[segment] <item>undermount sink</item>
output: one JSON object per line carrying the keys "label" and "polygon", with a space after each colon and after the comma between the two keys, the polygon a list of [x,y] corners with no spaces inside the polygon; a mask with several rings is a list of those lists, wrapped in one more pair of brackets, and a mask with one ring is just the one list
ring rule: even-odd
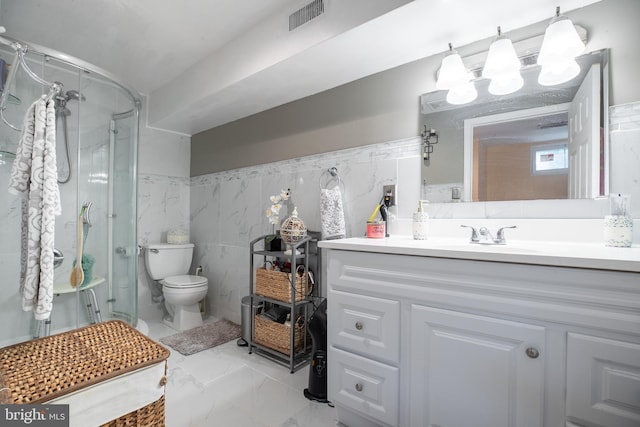
{"label": "undermount sink", "polygon": [[418,245],[427,248],[446,250],[456,250],[468,252],[473,251],[483,252],[514,253],[542,253],[543,251],[538,242],[516,241],[508,241],[504,244],[486,243],[481,242],[475,243],[452,238],[433,238],[428,240],[418,241]]}

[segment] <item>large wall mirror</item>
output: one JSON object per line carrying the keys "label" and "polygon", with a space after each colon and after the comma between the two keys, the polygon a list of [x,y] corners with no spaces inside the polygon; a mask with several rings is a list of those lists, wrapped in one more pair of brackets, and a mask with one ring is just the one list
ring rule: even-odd
{"label": "large wall mirror", "polygon": [[556,86],[540,86],[537,81],[539,70],[538,65],[530,65],[523,68],[524,87],[517,92],[506,96],[489,95],[487,79],[476,79],[478,98],[471,103],[459,106],[447,104],[445,91],[435,91],[421,96],[421,122],[438,134],[438,144],[429,160],[424,160],[422,168],[423,197],[436,202],[466,201],[544,200],[551,199],[587,199],[606,194],[608,179],[608,73],[609,55],[608,48],[582,55],[578,60],[581,70],[578,76],[566,83]]}

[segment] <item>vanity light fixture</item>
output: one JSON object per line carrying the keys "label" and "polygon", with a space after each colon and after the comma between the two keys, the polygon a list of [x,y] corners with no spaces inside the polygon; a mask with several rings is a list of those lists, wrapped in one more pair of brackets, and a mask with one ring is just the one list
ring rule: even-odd
{"label": "vanity light fixture", "polygon": [[427,125],[424,125],[424,129],[421,135],[423,143],[423,160],[430,160],[430,156],[433,152],[433,146],[438,143],[438,135],[434,128],[427,129]]}
{"label": "vanity light fixture", "polygon": [[469,74],[469,81],[463,83],[450,89],[449,90],[446,97],[447,102],[454,105],[460,105],[469,103],[473,101],[477,98],[478,94],[475,85],[472,80],[470,72]]}
{"label": "vanity light fixture", "polygon": [[510,39],[502,35],[500,25],[497,28],[497,36],[490,46],[488,56],[482,71],[482,77],[486,78],[491,80],[488,89],[489,92],[494,95],[506,95],[517,91],[525,84],[520,72],[521,64]]}
{"label": "vanity light fixture", "polygon": [[541,85],[547,86],[560,84],[570,80],[577,76],[580,72],[580,68],[575,59],[579,55],[585,51],[585,45],[578,34],[576,29],[571,20],[567,17],[560,14],[560,7],[556,7],[556,14],[545,31],[541,49],[537,59],[537,64],[542,67],[538,80]]}
{"label": "vanity light fixture", "polygon": [[437,90],[448,90],[464,82],[468,73],[463,63],[460,55],[452,48],[452,44],[448,43],[449,50],[442,61],[436,84]]}
{"label": "vanity light fixture", "polygon": [[447,97],[447,102],[454,104],[464,104],[473,101],[477,96],[477,91],[473,82],[473,76],[466,68],[459,54],[452,48],[452,44],[449,42],[449,51],[442,61],[436,84],[437,89],[442,90],[448,90]]}
{"label": "vanity light fixture", "polygon": [[[561,84],[575,78],[580,72],[580,67],[575,58],[584,52],[587,39],[587,32],[583,27],[574,25],[567,17],[561,15],[558,7],[555,15],[544,33],[513,42],[502,34],[498,26],[498,35],[491,44],[489,51],[481,52],[463,58],[449,45],[449,50],[443,59],[436,75],[436,89],[447,91],[446,100],[449,104],[460,105],[474,101],[478,95],[474,81],[478,77],[490,79],[488,90],[491,95],[498,96],[510,94],[522,88],[524,83],[521,73],[522,69],[536,65],[540,66],[540,73],[538,77],[538,83],[543,86],[549,86]],[[472,69],[468,70],[465,64],[469,64]]]}

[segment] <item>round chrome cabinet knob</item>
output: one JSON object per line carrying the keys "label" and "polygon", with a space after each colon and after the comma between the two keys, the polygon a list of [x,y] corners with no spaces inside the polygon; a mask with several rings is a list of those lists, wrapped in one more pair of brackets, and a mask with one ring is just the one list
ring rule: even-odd
{"label": "round chrome cabinet knob", "polygon": [[530,347],[528,349],[527,347],[525,354],[530,358],[535,359],[539,357],[539,352],[536,348]]}

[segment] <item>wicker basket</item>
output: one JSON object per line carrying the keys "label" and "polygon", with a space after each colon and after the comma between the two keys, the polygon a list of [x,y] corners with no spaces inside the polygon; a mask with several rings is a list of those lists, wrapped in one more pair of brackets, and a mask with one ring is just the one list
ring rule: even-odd
{"label": "wicker basket", "polygon": [[[263,296],[288,303],[292,303],[292,291],[291,274],[279,271],[268,270],[263,267],[256,269],[256,293]],[[305,300],[309,292],[307,287],[308,283],[306,274],[301,275],[296,274],[295,284],[295,301],[300,301]]]}
{"label": "wicker basket", "polygon": [[[255,336],[254,341],[259,344],[265,346],[282,353],[286,354],[290,354],[290,337],[291,327],[268,319],[261,315],[255,316]],[[295,323],[294,328],[295,328],[294,345],[295,353],[299,352],[303,347],[304,341],[304,324]]]}
{"label": "wicker basket", "polygon": [[[77,329],[67,332],[17,344],[0,349],[0,388],[6,388],[1,404],[41,404],[124,374],[136,371],[144,367],[165,363],[166,370],[166,360],[169,356],[169,351],[122,321],[114,320]],[[106,425],[113,426],[164,426],[164,394],[160,399],[111,421]]]}
{"label": "wicker basket", "polygon": [[100,427],[165,427],[165,396],[163,395],[160,399],[135,411],[129,413],[107,423]]}

